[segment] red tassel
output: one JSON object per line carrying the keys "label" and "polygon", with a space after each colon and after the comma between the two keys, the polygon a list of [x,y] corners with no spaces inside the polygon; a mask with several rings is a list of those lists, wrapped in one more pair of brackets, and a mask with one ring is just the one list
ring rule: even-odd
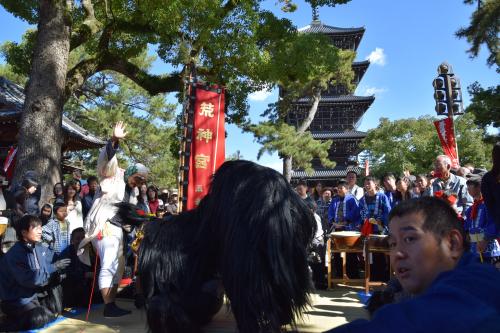
{"label": "red tassel", "polygon": [[477,217],[479,205],[483,203],[485,199],[481,198],[477,200],[474,200],[474,202],[471,209],[471,217],[474,221]]}
{"label": "red tassel", "polygon": [[439,198],[443,197],[444,193],[443,191],[436,191],[434,194],[435,197]]}
{"label": "red tassel", "polygon": [[364,236],[368,236],[373,233],[373,226],[369,221],[369,219],[365,219],[361,229],[361,235]]}

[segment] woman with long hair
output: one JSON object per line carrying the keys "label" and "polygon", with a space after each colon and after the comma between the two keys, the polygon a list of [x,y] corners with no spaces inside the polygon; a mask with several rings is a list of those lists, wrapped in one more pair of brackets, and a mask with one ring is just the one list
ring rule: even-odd
{"label": "woman with long hair", "polygon": [[408,200],[412,198],[413,197],[411,188],[411,184],[410,180],[406,177],[401,177],[403,178],[398,178],[396,181],[396,189],[395,198],[396,204],[402,201]]}
{"label": "woman with long hair", "polygon": [[312,195],[311,195],[314,201],[315,202],[316,202],[322,198],[323,189],[323,185],[322,183],[318,181],[312,191]]}
{"label": "woman with long hair", "polygon": [[79,184],[79,180],[71,180],[66,187],[64,193],[64,202],[66,203],[68,215],[66,219],[69,224],[69,228],[68,233],[70,234],[74,229],[83,227],[83,217],[82,206],[80,198],[78,194]]}
{"label": "woman with long hair", "polygon": [[53,186],[53,197],[49,200],[51,205],[53,205],[56,201],[60,201],[60,202],[64,201],[64,187],[62,183],[60,181]]}
{"label": "woman with long hair", "polygon": [[481,192],[483,196],[486,206],[490,215],[494,218],[497,228],[500,228],[500,142],[497,142],[494,146],[492,152],[492,160],[493,164],[491,170],[484,175],[482,179],[481,186]]}
{"label": "woman with long hair", "polygon": [[149,208],[148,201],[148,185],[144,183],[139,188],[139,194],[137,198],[137,207],[142,210],[147,214],[151,213]]}
{"label": "woman with long hair", "polygon": [[163,204],[164,204],[162,200],[158,198],[158,190],[154,185],[150,185],[147,189],[147,194],[148,204],[149,210],[151,214],[156,214],[157,211],[159,206],[163,206]]}

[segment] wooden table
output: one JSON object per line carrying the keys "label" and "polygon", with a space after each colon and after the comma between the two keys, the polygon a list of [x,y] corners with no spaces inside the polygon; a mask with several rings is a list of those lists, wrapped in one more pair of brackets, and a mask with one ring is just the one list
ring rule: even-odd
{"label": "wooden table", "polygon": [[[327,268],[327,277],[328,289],[331,289],[334,283],[341,283],[345,284],[352,283],[363,283],[366,293],[368,294],[371,286],[376,286],[385,285],[385,283],[380,281],[371,281],[370,278],[371,274],[370,261],[370,254],[375,253],[382,253],[388,256],[390,251],[388,247],[371,247],[368,239],[364,238],[361,240],[362,244],[354,247],[337,247],[333,241],[334,240],[330,237],[327,242],[326,256]],[[365,269],[365,277],[361,279],[351,279],[347,276],[346,269],[346,261],[347,253],[360,253],[364,255]],[[340,253],[342,260],[342,278],[336,279],[332,277],[332,268],[331,261],[333,253]],[[389,266],[391,273],[393,269]],[[390,265],[390,259],[388,264]]]}

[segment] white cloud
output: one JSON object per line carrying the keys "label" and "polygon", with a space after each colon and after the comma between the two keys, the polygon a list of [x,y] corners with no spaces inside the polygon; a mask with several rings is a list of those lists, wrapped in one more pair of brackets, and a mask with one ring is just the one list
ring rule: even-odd
{"label": "white cloud", "polygon": [[369,60],[371,62],[370,63],[378,65],[383,66],[386,64],[386,56],[384,52],[384,49],[377,47],[376,46],[375,50],[370,53],[365,59]]}
{"label": "white cloud", "polygon": [[364,91],[364,95],[378,95],[387,91],[388,90],[384,88],[370,87],[366,87]]}
{"label": "white cloud", "polygon": [[265,101],[272,93],[266,89],[262,89],[262,90],[254,92],[249,95],[249,99],[253,101]]}

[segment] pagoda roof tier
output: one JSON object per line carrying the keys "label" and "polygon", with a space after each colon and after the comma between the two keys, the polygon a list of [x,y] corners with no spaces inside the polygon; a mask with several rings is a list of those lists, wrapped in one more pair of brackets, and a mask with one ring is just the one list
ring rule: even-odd
{"label": "pagoda roof tier", "polygon": [[362,61],[355,61],[352,63],[352,67],[363,67],[368,68],[369,64],[370,66],[370,62],[369,60],[366,60]]}
{"label": "pagoda roof tier", "polygon": [[312,33],[335,34],[345,34],[364,33],[366,28],[360,27],[344,28],[332,26],[327,25],[318,20],[314,20],[311,24],[304,27],[298,29],[299,32],[304,33]]}
{"label": "pagoda roof tier", "polygon": [[355,166],[339,166],[332,169],[321,169],[315,170],[311,175],[306,172],[301,170],[293,170],[291,178],[294,179],[317,179],[340,178],[345,178],[348,171],[353,171],[360,175],[362,174],[363,170],[361,167]]}
{"label": "pagoda roof tier", "polygon": [[[375,100],[375,96],[367,96],[345,95],[339,96],[322,96],[320,100],[320,104],[337,104],[350,103],[348,104],[357,103],[369,103],[369,106]],[[302,97],[294,102],[294,104],[310,104],[313,98],[309,97]]]}
{"label": "pagoda roof tier", "polygon": [[357,140],[365,138],[367,134],[366,132],[358,131],[331,131],[327,132],[312,132],[311,134],[314,139],[332,139]]}
{"label": "pagoda roof tier", "polygon": [[[342,96],[322,97],[319,104],[316,114],[309,128],[311,132],[320,132],[351,131],[357,128],[364,114],[374,100],[373,96],[364,97],[347,95]],[[310,98],[304,98],[293,103],[293,106],[287,117],[287,123],[293,126],[299,126],[305,118],[311,104]]]}
{"label": "pagoda roof tier", "polygon": [[311,24],[304,27],[298,29],[298,32],[303,33],[321,33],[330,36],[334,45],[339,48],[356,50],[358,47],[363,35],[365,31],[364,27],[341,28],[339,27],[331,26],[324,24],[318,20],[314,20]]}
{"label": "pagoda roof tier", "polygon": [[368,60],[364,60],[366,61],[354,62],[352,64],[352,68],[356,75],[355,81],[356,85],[361,81],[370,64],[370,61]]}
{"label": "pagoda roof tier", "polygon": [[[0,124],[4,125],[11,125],[8,127],[18,127],[17,124],[20,121],[25,97],[24,93],[24,89],[20,86],[0,76]],[[93,148],[97,148],[103,146],[106,142],[95,136],[63,115],[62,120],[62,128],[64,135],[64,145],[70,150],[77,150]],[[11,137],[13,141],[15,136]]]}

